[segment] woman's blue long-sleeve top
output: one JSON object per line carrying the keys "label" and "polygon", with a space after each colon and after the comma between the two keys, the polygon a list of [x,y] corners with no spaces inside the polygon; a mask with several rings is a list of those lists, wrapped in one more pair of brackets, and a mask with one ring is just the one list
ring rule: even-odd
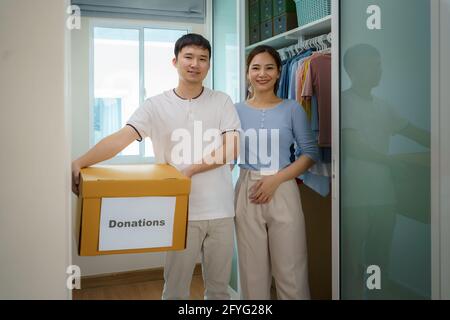
{"label": "woman's blue long-sleeve top", "polygon": [[290,147],[295,141],[296,147],[300,149],[300,154],[307,156],[316,162],[319,160],[319,150],[317,145],[317,141],[312,131],[305,110],[294,100],[288,100],[286,99],[273,108],[263,109],[253,107],[244,102],[236,104],[236,109],[239,115],[241,123],[242,131],[240,135],[240,153],[239,166],[244,169],[259,171],[274,171],[281,170],[291,164],[291,152]]}

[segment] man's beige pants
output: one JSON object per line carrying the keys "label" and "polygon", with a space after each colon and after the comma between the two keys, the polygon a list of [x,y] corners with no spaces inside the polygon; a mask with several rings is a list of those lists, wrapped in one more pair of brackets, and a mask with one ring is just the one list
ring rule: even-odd
{"label": "man's beige pants", "polygon": [[173,251],[167,252],[165,261],[164,276],[165,282],[163,292],[162,299],[167,300],[189,299],[190,295],[190,289],[193,273],[199,254],[201,254],[202,264],[202,270],[205,288],[204,298],[208,300],[226,300],[231,299],[228,290],[231,273],[231,266],[233,254],[234,240],[234,218],[226,218],[224,219],[198,221],[189,221],[188,224],[186,249],[181,251]]}
{"label": "man's beige pants", "polygon": [[240,169],[241,173],[236,189],[236,233],[237,237],[241,290],[243,299],[269,300],[272,276],[274,277],[278,299],[284,299],[297,300],[310,298],[308,278],[306,239],[304,217],[298,187],[294,179],[281,184],[276,191],[271,201],[267,204],[260,205],[252,204],[249,199],[250,193],[249,189],[261,178],[259,172]]}

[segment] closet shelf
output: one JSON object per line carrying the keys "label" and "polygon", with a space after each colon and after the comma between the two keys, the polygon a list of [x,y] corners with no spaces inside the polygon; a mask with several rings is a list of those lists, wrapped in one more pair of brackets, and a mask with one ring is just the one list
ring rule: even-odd
{"label": "closet shelf", "polygon": [[303,36],[316,36],[322,34],[331,32],[331,14],[321,19],[308,24],[286,32],[282,34],[273,37],[259,42],[246,47],[246,53],[253,49],[259,45],[268,45],[278,49],[292,45],[297,43],[299,38]]}

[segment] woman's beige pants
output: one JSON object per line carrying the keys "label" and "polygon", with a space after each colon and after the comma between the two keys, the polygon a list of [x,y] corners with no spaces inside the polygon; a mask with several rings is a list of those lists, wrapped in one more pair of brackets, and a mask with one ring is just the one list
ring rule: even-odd
{"label": "woman's beige pants", "polygon": [[308,277],[306,239],[304,217],[298,187],[294,179],[281,184],[276,191],[272,199],[268,204],[260,205],[252,204],[249,199],[250,194],[249,189],[262,177],[258,172],[241,169],[241,173],[236,189],[236,233],[237,237],[241,290],[243,299],[255,299],[266,300],[270,299],[270,292],[272,276],[274,277],[278,299],[310,299]]}

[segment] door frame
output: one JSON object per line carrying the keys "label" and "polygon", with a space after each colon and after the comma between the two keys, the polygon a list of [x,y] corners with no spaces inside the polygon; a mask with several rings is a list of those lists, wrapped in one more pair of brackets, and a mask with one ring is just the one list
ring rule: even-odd
{"label": "door frame", "polygon": [[340,163],[340,78],[340,25],[340,0],[332,0],[332,6],[331,10],[332,16],[332,67],[332,143],[332,300],[340,300],[340,177],[339,173]]}
{"label": "door frame", "polygon": [[430,194],[431,206],[431,289],[432,299],[436,300],[441,298],[441,290],[440,286],[441,280],[441,266],[440,259],[441,253],[440,224],[441,220],[440,191],[441,186],[440,169],[441,158],[440,135],[440,99],[439,94],[440,90],[439,85],[440,81],[439,76],[440,52],[439,47],[440,36],[439,31],[440,28],[439,23],[440,14],[439,13],[440,1],[431,1],[431,81],[430,85],[431,91],[431,184],[430,182],[431,190]]}

